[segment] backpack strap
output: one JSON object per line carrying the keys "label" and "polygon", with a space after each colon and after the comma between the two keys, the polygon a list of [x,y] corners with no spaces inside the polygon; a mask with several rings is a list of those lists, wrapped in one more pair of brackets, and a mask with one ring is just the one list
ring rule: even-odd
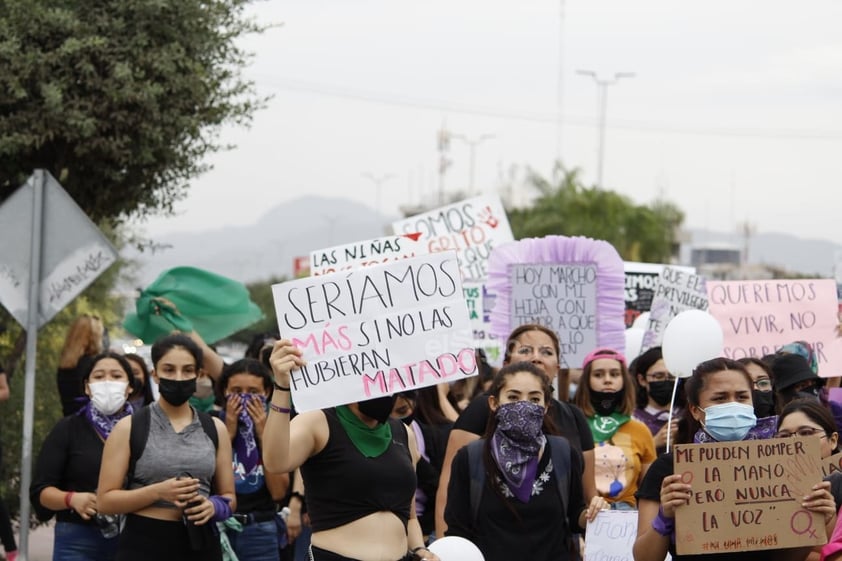
{"label": "backpack strap", "polygon": [[468,458],[470,477],[470,502],[473,524],[477,523],[481,499],[486,477],[485,467],[482,456],[484,441],[483,439],[469,443],[466,447]]}
{"label": "backpack strap", "polygon": [[571,461],[570,459],[571,451],[569,443],[564,437],[556,436],[547,436],[550,445],[551,459],[560,500],[563,508],[563,512],[567,512],[569,500],[570,477]]}
{"label": "backpack strap", "polygon": [[127,472],[127,483],[133,479],[134,474],[137,461],[144,451],[151,423],[151,411],[147,405],[134,412],[131,417],[130,438],[130,453],[129,464]]}
{"label": "backpack strap", "polygon": [[213,416],[207,413],[197,410],[197,415],[204,431],[213,443],[215,450],[218,450],[219,439],[218,438],[218,433],[213,418]]}

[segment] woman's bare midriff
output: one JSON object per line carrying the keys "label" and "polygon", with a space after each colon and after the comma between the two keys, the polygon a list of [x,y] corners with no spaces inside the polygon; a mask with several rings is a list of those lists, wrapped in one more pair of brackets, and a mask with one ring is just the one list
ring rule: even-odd
{"label": "woman's bare midriff", "polygon": [[182,521],[182,513],[181,509],[149,506],[132,514],[134,514],[150,518],[169,521]]}
{"label": "woman's bare midriff", "polygon": [[312,533],[312,544],[317,547],[348,557],[365,561],[395,561],[403,557],[407,551],[407,543],[406,530],[400,519],[391,512],[381,511],[369,515],[339,527]]}

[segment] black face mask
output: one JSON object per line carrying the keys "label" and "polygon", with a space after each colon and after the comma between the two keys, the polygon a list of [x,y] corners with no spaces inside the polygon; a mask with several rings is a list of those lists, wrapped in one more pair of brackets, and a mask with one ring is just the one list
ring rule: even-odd
{"label": "black face mask", "polygon": [[385,424],[388,420],[392,411],[397,396],[385,396],[364,401],[358,403],[358,407],[360,412],[371,419],[375,420],[380,424]]}
{"label": "black face mask", "polygon": [[765,391],[752,390],[752,399],[753,401],[755,414],[758,419],[768,417],[774,414],[774,391]]}
{"label": "black face mask", "polygon": [[611,415],[622,401],[624,397],[624,392],[623,390],[616,392],[600,392],[591,390],[590,395],[591,404],[598,415],[605,416]]}
{"label": "black face mask", "polygon": [[665,406],[670,403],[674,385],[674,381],[654,381],[649,383],[647,394],[656,403],[661,406]]}
{"label": "black face mask", "polygon": [[172,380],[164,378],[159,378],[159,393],[169,404],[176,407],[181,405],[188,401],[191,396],[197,391],[196,378],[188,380]]}

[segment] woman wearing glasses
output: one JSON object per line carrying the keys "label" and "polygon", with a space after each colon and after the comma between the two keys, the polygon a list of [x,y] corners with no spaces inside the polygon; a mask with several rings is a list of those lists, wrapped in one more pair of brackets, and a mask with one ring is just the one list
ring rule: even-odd
{"label": "woman wearing glasses", "polygon": [[632,361],[629,367],[629,372],[636,381],[638,390],[636,398],[637,406],[632,415],[634,419],[644,423],[653,435],[657,455],[661,454],[666,450],[667,434],[668,429],[672,433],[670,441],[674,441],[676,436],[679,405],[683,400],[679,394],[676,398],[676,413],[673,417],[673,422],[668,424],[672,394],[675,383],[675,379],[668,370],[663,359],[661,346],[649,349]]}
{"label": "woman wearing glasses", "polygon": [[[774,417],[758,420],[754,413],[752,401],[752,379],[743,364],[726,358],[716,358],[699,364],[685,384],[688,415],[686,419],[691,437],[685,443],[701,444],[764,439],[775,435]],[[684,482],[681,474],[674,474],[672,452],[658,458],[649,469],[638,492],[638,528],[633,550],[635,561],[663,561],[668,551],[674,561],[684,561],[702,557],[675,554],[675,512],[687,504],[692,495],[692,486]],[[834,527],[836,510],[829,483],[818,481],[802,503],[803,507],[819,516],[829,530]],[[800,548],[703,555],[706,560],[722,559],[730,561],[747,560],[779,561],[804,558],[811,552],[809,547]]]}
{"label": "woman wearing glasses", "polygon": [[745,366],[753,381],[752,397],[756,418],[765,418],[776,414],[776,406],[770,367],[760,359],[753,357],[738,358],[738,361]]}
{"label": "woman wearing glasses", "polygon": [[[783,409],[779,418],[778,430],[775,436],[779,438],[788,438],[795,437],[802,438],[819,437],[821,457],[823,459],[839,452],[839,440],[834,419],[828,410],[820,403],[813,399],[798,399],[788,403]],[[842,505],[842,473],[837,470],[824,479],[831,484],[830,491],[834,498],[837,511]],[[816,547],[807,558],[811,561],[820,559],[823,547]],[[840,533],[840,542],[832,551],[842,551],[842,528],[833,530]],[[832,539],[828,545],[833,545]]]}

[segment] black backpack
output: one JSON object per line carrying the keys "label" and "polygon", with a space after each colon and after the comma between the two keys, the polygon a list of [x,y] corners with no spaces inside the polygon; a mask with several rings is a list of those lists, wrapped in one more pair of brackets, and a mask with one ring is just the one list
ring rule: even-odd
{"label": "black backpack", "polygon": [[[131,419],[132,421],[130,433],[130,455],[129,464],[127,472],[127,482],[133,478],[137,460],[142,454],[145,448],[149,433],[151,422],[151,411],[149,406],[145,406],[132,414]],[[214,450],[218,450],[218,435],[214,421],[212,416],[208,414],[197,410],[196,413],[204,431],[211,440],[214,446]]]}

